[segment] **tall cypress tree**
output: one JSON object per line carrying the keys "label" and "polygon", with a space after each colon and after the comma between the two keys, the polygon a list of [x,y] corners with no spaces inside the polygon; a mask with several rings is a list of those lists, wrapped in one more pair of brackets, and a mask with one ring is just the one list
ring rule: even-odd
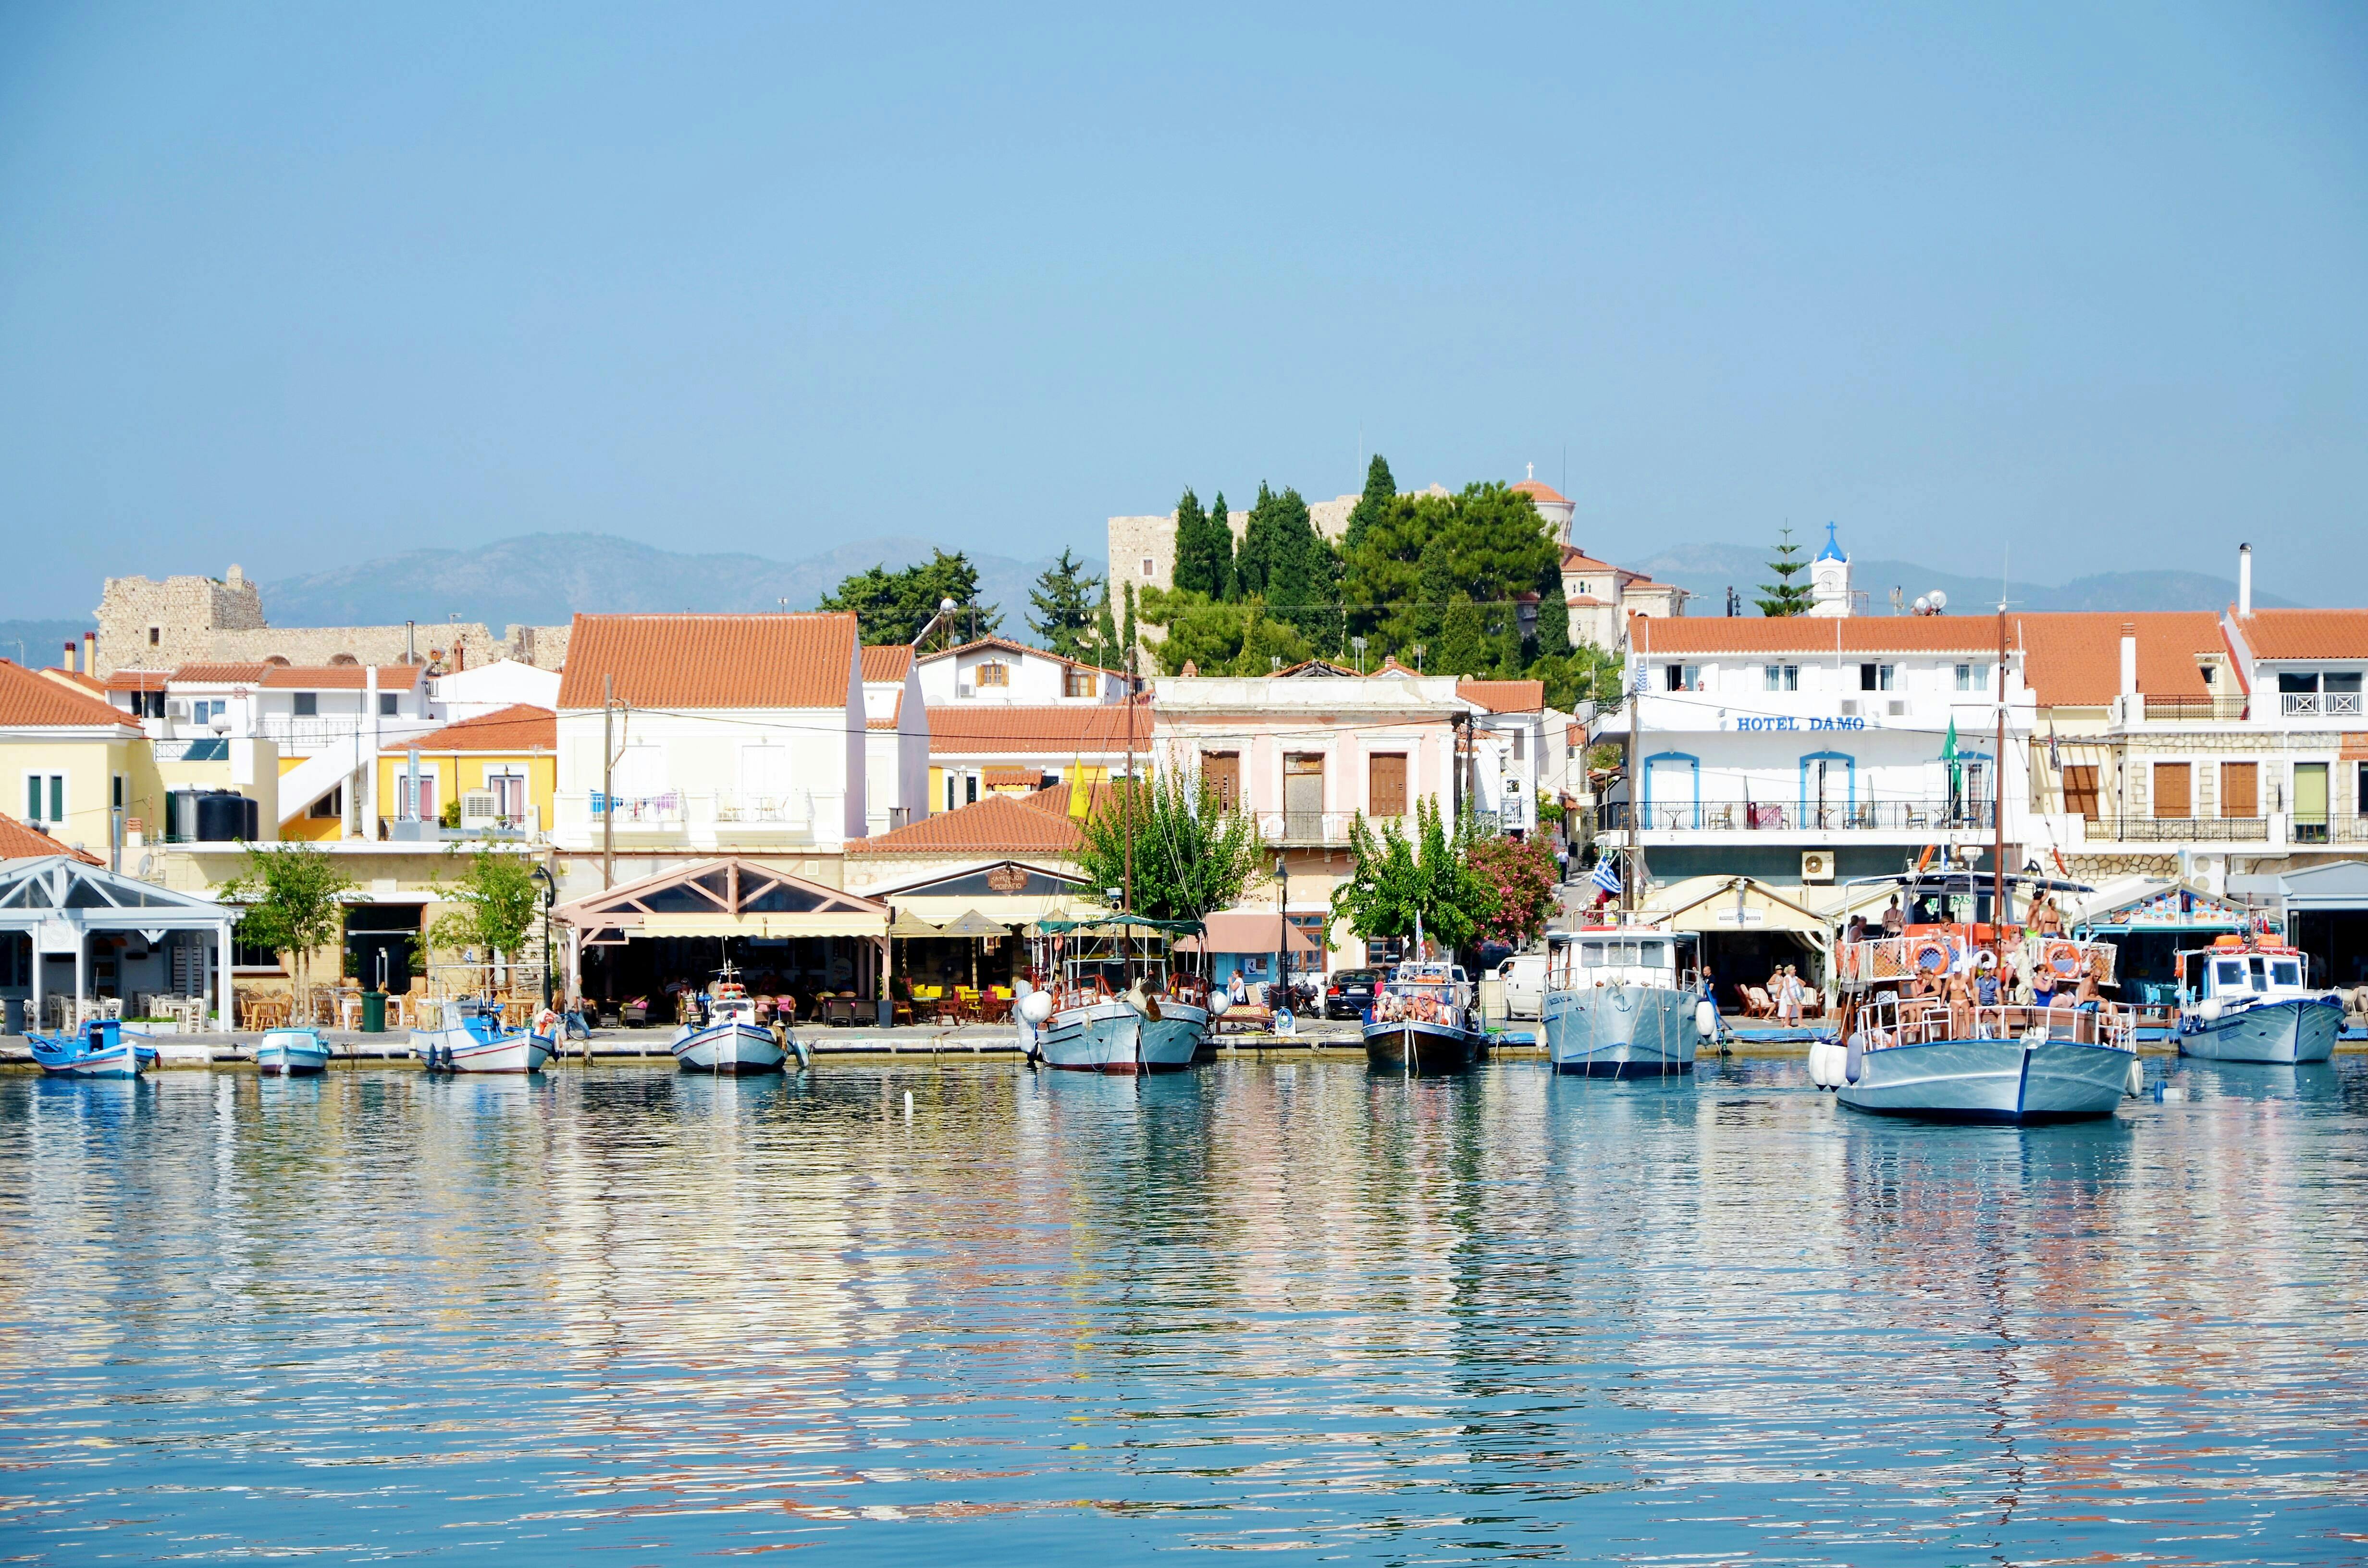
{"label": "tall cypress tree", "polygon": [[1123,618],[1121,631],[1121,652],[1120,667],[1124,667],[1128,656],[1137,646],[1137,628],[1135,586],[1131,580],[1123,585]]}
{"label": "tall cypress tree", "polygon": [[1206,517],[1193,490],[1189,487],[1182,494],[1176,511],[1173,587],[1215,596],[1218,590],[1214,575],[1215,562],[1212,561]]}
{"label": "tall cypress tree", "polygon": [[1225,498],[1221,489],[1216,494],[1208,516],[1208,556],[1212,584],[1209,592],[1213,600],[1233,601],[1240,597],[1236,577],[1235,543]]}
{"label": "tall cypress tree", "polygon": [[1096,656],[1101,666],[1107,669],[1117,669],[1124,667],[1113,615],[1111,597],[1109,584],[1105,579],[1097,617],[1097,639]]}
{"label": "tall cypress tree", "polygon": [[1813,595],[1806,585],[1794,583],[1793,578],[1808,570],[1808,562],[1801,559],[1802,550],[1792,541],[1792,530],[1787,527],[1782,530],[1782,540],[1768,568],[1778,579],[1776,583],[1759,585],[1760,591],[1767,596],[1755,601],[1764,615],[1771,618],[1804,615],[1813,603]]}
{"label": "tall cypress tree", "polygon": [[1353,552],[1362,541],[1367,528],[1383,516],[1397,494],[1395,481],[1383,457],[1377,453],[1371,460],[1362,495],[1350,513],[1343,538],[1343,552]]}

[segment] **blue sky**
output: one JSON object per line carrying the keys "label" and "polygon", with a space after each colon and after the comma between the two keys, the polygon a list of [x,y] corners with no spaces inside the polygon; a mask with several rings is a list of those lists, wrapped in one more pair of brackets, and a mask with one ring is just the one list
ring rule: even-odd
{"label": "blue sky", "polygon": [[14,545],[0,614],[83,613],[105,573],[221,570],[233,559],[264,579],[403,550],[561,528],[792,558],[889,532],[1019,556],[1100,544],[1108,514],[1166,509],[1185,483],[1242,501],[1262,478],[1320,496],[1356,487],[1360,437],[1408,484],[1567,472],[1582,541],[1616,558],[1838,519],[1861,551],[1989,568],[2010,539],[2018,574],[2050,579],[2145,564],[2227,572],[2237,538],[2256,542],[2265,588],[2319,603],[2368,598],[2325,571],[2368,538],[2368,19],[2335,6],[1851,8],[1777,17],[1747,8],[1042,11],[550,6],[16,6],[0,11],[0,509]]}

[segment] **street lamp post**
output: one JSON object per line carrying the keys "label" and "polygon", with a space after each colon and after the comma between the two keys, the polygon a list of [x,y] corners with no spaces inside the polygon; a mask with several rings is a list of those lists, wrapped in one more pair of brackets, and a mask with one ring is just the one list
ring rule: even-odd
{"label": "street lamp post", "polygon": [[1278,939],[1276,974],[1282,999],[1276,1006],[1288,1006],[1290,993],[1287,966],[1288,946],[1288,869],[1285,857],[1278,853],[1275,863],[1275,874],[1279,883],[1278,912]]}

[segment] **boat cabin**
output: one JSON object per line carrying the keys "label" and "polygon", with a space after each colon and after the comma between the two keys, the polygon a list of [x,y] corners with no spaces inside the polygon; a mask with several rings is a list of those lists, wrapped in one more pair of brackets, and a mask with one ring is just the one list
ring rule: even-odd
{"label": "boat cabin", "polygon": [[1040,920],[1033,928],[1033,983],[1054,991],[1057,1006],[1068,1006],[1070,998],[1088,994],[1122,995],[1136,983],[1147,993],[1197,998],[1206,995],[1204,977],[1174,965],[1168,947],[1173,938],[1201,933],[1200,922],[1156,919],[1142,915],[1115,915],[1092,920]]}
{"label": "boat cabin", "polygon": [[1691,989],[1699,982],[1696,934],[1608,927],[1589,927],[1576,932],[1550,933],[1546,986],[1551,991],[1612,985]]}
{"label": "boat cabin", "polygon": [[2233,937],[2206,949],[2181,952],[2183,998],[2195,1002],[2213,998],[2256,997],[2285,998],[2308,994],[2308,960],[2299,949],[2283,947],[2246,947]]}

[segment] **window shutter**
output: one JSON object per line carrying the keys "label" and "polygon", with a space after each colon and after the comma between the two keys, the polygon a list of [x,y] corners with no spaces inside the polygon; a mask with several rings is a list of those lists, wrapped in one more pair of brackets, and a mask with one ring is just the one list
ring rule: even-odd
{"label": "window shutter", "polygon": [[1374,754],[1369,760],[1369,814],[1377,817],[1403,817],[1406,812],[1406,756],[1403,754]]}
{"label": "window shutter", "polygon": [[2158,763],[2153,767],[2154,815],[2157,819],[2192,817],[2191,764],[2183,763]]}

